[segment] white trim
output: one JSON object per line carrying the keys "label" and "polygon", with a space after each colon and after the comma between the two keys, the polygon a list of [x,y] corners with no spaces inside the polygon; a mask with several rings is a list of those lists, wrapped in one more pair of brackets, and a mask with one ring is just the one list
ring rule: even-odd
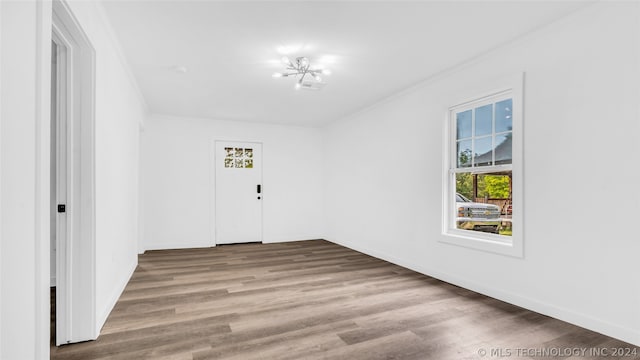
{"label": "white trim", "polygon": [[216,178],[216,168],[215,170],[216,162],[216,142],[220,140],[215,139],[210,143],[209,158],[209,165],[210,163],[209,172],[209,212],[210,218],[209,222],[210,242],[209,246],[216,247],[216,208],[215,204],[216,196],[215,192]]}
{"label": "white trim", "polygon": [[[56,115],[55,128],[49,129],[56,134],[56,203],[72,204],[73,191],[73,176],[70,162],[68,162],[72,138],[70,115],[69,111],[73,106],[71,99],[68,95],[72,82],[71,75],[68,71],[72,57],[72,46],[70,41],[64,37],[63,31],[59,29],[57,25],[52,23],[52,40],[57,44],[57,84]],[[63,215],[56,216],[56,263],[57,287],[56,294],[57,312],[56,331],[57,339],[64,338],[70,338],[72,318],[70,312],[72,295],[71,286],[72,282],[70,265],[68,265],[72,258],[69,242],[72,237],[73,219],[71,210]],[[65,165],[60,165],[63,160]]]}
{"label": "white trim", "polygon": [[417,272],[490,297],[570,323],[635,345],[640,347],[640,332],[636,329],[620,326],[594,317],[588,314],[577,312],[569,308],[560,307],[529,297],[523,296],[497,288],[491,287],[430,268],[421,264],[416,264],[366,247],[343,241],[326,239],[329,241],[351,249],[389,262]]}
{"label": "white trim", "polygon": [[[444,118],[443,133],[442,194],[442,236],[438,241],[444,243],[466,247],[488,252],[520,258],[524,258],[524,196],[524,166],[523,162],[524,146],[524,113],[523,109],[524,95],[524,72],[504,79],[495,79],[490,81],[486,91],[479,91],[480,95],[462,98],[453,106],[449,108]],[[454,160],[451,155],[455,152],[455,144],[453,140],[452,111],[482,103],[486,100],[499,97],[508,92],[513,100],[512,108],[513,123],[512,135],[513,147],[511,168],[513,175],[513,184],[512,188],[513,208],[512,220],[515,225],[511,237],[464,230],[451,229],[452,217],[455,209],[453,208],[455,192],[450,189],[456,172],[451,170]],[[487,167],[487,171],[497,167]],[[481,84],[475,88],[486,87]],[[495,86],[496,82],[499,86]]]}
{"label": "white trim", "polygon": [[36,5],[36,50],[35,135],[35,200],[34,234],[35,266],[34,270],[35,278],[34,286],[35,318],[35,331],[34,338],[36,359],[49,358],[50,354],[49,340],[50,336],[50,215],[50,117],[51,109],[50,105],[51,73],[51,38],[52,4],[47,1],[38,1]]}
{"label": "white trim", "polygon": [[[66,124],[67,128],[67,224],[69,228],[66,251],[68,258],[64,263],[58,258],[58,270],[63,266],[69,267],[66,272],[61,270],[59,274],[66,274],[66,279],[58,275],[58,287],[62,286],[60,293],[68,295],[64,303],[58,302],[57,307],[67,316],[60,316],[59,319],[67,319],[66,328],[56,338],[57,344],[97,339],[96,325],[95,214],[95,133],[95,52],[87,36],[65,0],[54,0],[52,4],[52,28],[66,42],[69,72],[66,76],[69,94]],[[63,246],[58,246],[58,257],[63,251]]]}
{"label": "white trim", "polygon": [[[208,248],[217,246],[215,243],[205,242],[166,242],[162,243],[158,243],[152,244],[139,253],[143,254],[147,251],[162,250],[183,249],[187,249]],[[295,236],[287,237],[289,238],[275,239],[263,238],[262,242],[263,244],[274,243],[282,243],[289,242],[306,241],[321,240],[322,236],[309,237],[305,235],[299,237]]]}
{"label": "white trim", "polygon": [[262,244],[279,243],[295,242],[302,241],[310,241],[323,240],[323,236],[319,236],[309,237],[308,235],[304,235],[298,236],[294,235],[286,238],[267,239],[263,238]]}
{"label": "white trim", "polygon": [[204,248],[215,247],[215,245],[208,242],[181,242],[177,241],[175,242],[169,242],[157,243],[151,244],[144,249],[140,254],[142,254],[148,251],[161,250],[184,249]]}
{"label": "white trim", "polygon": [[144,221],[144,217],[145,213],[144,208],[144,192],[142,188],[143,180],[144,175],[142,169],[143,154],[142,147],[144,127],[139,126],[137,156],[138,157],[137,162],[138,171],[137,182],[138,210],[137,214],[138,218],[137,224],[138,224],[136,244],[137,246],[137,254],[143,254],[145,250],[145,243],[144,236],[145,232]]}
{"label": "white trim", "polygon": [[[3,337],[2,334],[2,311],[3,313],[2,301],[3,297],[2,292],[2,286],[0,285],[0,358],[4,358],[2,350]],[[0,2],[0,79],[2,78],[2,54],[3,50],[2,43],[2,12],[3,4],[4,3]],[[2,158],[0,155],[0,223],[2,220]],[[2,82],[0,81],[0,154],[1,156],[2,140],[2,133],[1,129],[2,119],[2,100],[1,96],[2,92]],[[0,284],[2,283],[2,233],[0,228]],[[38,299],[36,296],[36,302],[42,302],[42,299]],[[36,318],[38,316],[42,316],[42,314],[36,314]]]}
{"label": "white trim", "polygon": [[132,262],[128,267],[128,277],[123,277],[121,282],[117,286],[117,291],[113,292],[111,298],[107,301],[107,305],[101,312],[97,317],[96,328],[95,330],[96,334],[99,334],[107,319],[127,285],[132,276],[136,269],[138,264],[136,256]]}

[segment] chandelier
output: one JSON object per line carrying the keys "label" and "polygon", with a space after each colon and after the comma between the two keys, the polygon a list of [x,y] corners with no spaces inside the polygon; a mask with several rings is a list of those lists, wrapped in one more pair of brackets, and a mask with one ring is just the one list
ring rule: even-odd
{"label": "chandelier", "polygon": [[306,57],[297,57],[293,62],[286,56],[282,58],[282,60],[286,67],[286,72],[277,72],[272,75],[277,78],[293,76],[297,78],[297,81],[295,85],[295,89],[308,88],[313,88],[313,83],[309,81],[305,81],[305,78],[309,80],[314,79],[317,83],[322,84],[322,77],[319,75],[329,75],[330,71],[327,69],[312,68],[309,59]]}

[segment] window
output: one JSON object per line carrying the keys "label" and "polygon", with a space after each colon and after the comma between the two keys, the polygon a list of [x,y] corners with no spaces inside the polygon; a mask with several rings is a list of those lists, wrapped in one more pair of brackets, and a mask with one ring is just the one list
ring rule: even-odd
{"label": "window", "polygon": [[520,109],[521,85],[451,107],[447,121],[446,161],[444,179],[444,242],[515,256],[522,256],[522,155],[522,118]]}
{"label": "window", "polygon": [[455,183],[456,203],[455,207],[456,213],[455,228],[472,231],[479,231],[511,237],[512,231],[511,215],[508,210],[511,203],[512,155],[512,103],[511,92],[486,99],[465,107],[452,109],[452,116],[454,117],[456,153],[452,170],[455,174]]}
{"label": "window", "polygon": [[253,148],[241,148],[225,147],[224,168],[238,168],[253,169]]}

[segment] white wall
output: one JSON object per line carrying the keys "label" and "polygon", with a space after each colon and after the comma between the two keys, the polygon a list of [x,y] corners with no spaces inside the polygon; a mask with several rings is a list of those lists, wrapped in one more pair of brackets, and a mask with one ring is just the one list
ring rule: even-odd
{"label": "white wall", "polygon": [[[1,38],[0,77],[2,81],[0,96],[0,144],[1,204],[0,295],[2,299],[0,310],[0,359],[48,359],[49,247],[49,130],[49,100],[51,4],[46,2],[2,2],[1,6]],[[96,51],[96,243],[96,269],[97,315],[99,329],[137,263],[137,224],[139,123],[145,118],[145,108],[120,58],[100,8],[93,2],[72,2],[70,6],[89,38]]]}
{"label": "white wall", "polygon": [[[486,294],[640,345],[640,287],[638,261],[640,246],[633,224],[638,222],[640,172],[634,167],[640,155],[637,140],[640,129],[639,99],[640,33],[638,3],[605,3],[590,6],[563,20],[447,74],[331,125],[326,129],[325,150],[326,237],[330,240]],[[525,259],[518,259],[441,243],[443,129],[446,110],[486,80],[494,80],[526,71],[524,107],[524,209],[525,223],[513,226],[524,226]]]}
{"label": "white wall", "polygon": [[[34,359],[37,353],[36,304],[36,268],[37,234],[34,224],[36,220],[36,142],[37,102],[36,48],[35,43],[38,36],[37,21],[37,5],[33,2],[1,2],[0,39],[2,50],[0,61],[0,77],[2,84],[0,95],[0,135],[1,212],[0,273],[0,296],[1,300],[0,321],[0,359]],[[20,86],[28,83],[32,86]]]}
{"label": "white wall", "polygon": [[95,145],[96,167],[95,171],[96,185],[96,301],[97,330],[100,329],[128,281],[137,264],[138,212],[139,134],[139,125],[146,116],[146,107],[121,55],[121,51],[100,5],[94,2],[71,2],[70,6],[91,41],[96,53],[96,92]]}
{"label": "white wall", "polygon": [[212,206],[213,186],[210,175],[212,160],[212,145],[215,140],[256,141],[263,143],[263,184],[264,188],[263,209],[263,242],[270,242],[321,238],[323,225],[322,170],[322,134],[320,129],[251,123],[242,123],[219,120],[154,116],[147,120],[142,137],[142,185],[144,214],[143,219],[144,237],[142,250],[166,248],[205,247],[213,245],[214,217]]}

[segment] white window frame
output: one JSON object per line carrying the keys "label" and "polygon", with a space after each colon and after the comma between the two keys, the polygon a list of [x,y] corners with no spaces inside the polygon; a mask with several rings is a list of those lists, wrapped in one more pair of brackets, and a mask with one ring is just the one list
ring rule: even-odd
{"label": "white window frame", "polygon": [[[449,108],[447,112],[444,129],[443,170],[443,212],[442,235],[440,242],[498,254],[522,258],[524,254],[524,226],[523,207],[524,201],[523,174],[523,134],[524,130],[523,113],[523,73],[501,81],[502,85],[479,93],[480,95],[465,98]],[[512,98],[512,164],[506,165],[483,166],[474,168],[457,169],[456,128],[456,114],[469,109],[488,104],[492,104],[508,98]],[[513,229],[512,236],[494,234],[477,231],[460,229],[456,228],[456,174],[462,172],[469,172],[479,174],[512,170],[512,214]]]}

